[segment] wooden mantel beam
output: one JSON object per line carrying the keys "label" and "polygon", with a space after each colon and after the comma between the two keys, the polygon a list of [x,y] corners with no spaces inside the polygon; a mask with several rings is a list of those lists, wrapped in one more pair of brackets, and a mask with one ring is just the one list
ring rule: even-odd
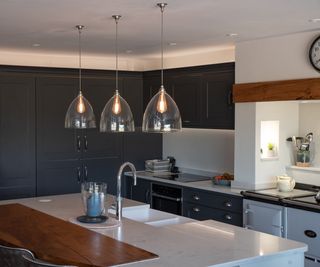
{"label": "wooden mantel beam", "polygon": [[311,78],[309,79],[305,79],[287,80],[279,81],[263,82],[253,83],[233,84],[233,100],[235,103],[246,102],[278,101],[293,100],[320,100],[320,78]]}

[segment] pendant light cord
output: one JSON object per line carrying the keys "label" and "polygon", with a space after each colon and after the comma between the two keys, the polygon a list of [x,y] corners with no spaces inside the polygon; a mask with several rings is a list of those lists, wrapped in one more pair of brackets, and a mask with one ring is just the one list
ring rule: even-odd
{"label": "pendant light cord", "polygon": [[114,18],[116,25],[116,33],[115,44],[116,60],[116,93],[118,93],[118,22],[121,17],[121,15],[113,15],[112,17]]}
{"label": "pendant light cord", "polygon": [[82,31],[81,30],[85,27],[81,25],[77,25],[76,27],[78,30],[79,35],[78,37],[79,59],[79,92],[81,95],[82,91],[82,60],[81,62],[82,53],[81,36]]}
{"label": "pendant light cord", "polygon": [[116,89],[118,92],[118,21],[120,17],[118,16],[115,17],[116,27],[116,38],[115,42],[116,50]]}
{"label": "pendant light cord", "polygon": [[163,19],[164,8],[166,4],[162,3],[160,4],[159,5],[161,9],[161,86],[163,87],[164,82],[163,81],[163,69],[164,67],[163,60],[164,62],[163,57],[164,57],[163,54],[163,35],[164,29],[163,31],[164,26]]}

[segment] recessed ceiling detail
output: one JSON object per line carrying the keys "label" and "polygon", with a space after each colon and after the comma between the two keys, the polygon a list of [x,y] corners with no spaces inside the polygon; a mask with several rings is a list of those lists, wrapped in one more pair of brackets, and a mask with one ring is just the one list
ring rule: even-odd
{"label": "recessed ceiling detail", "polygon": [[[61,54],[66,53],[70,54],[75,53],[77,37],[74,33],[73,25],[83,23],[87,26],[85,35],[83,39],[83,54],[112,55],[114,51],[114,26],[110,15],[120,13],[124,18],[120,33],[119,52],[125,55],[127,50],[133,50],[135,56],[142,57],[146,55],[158,55],[160,50],[158,31],[159,27],[159,19],[156,1],[144,0],[129,1],[125,0],[70,0],[66,1],[46,0],[1,0],[0,5],[0,50],[31,50],[35,51],[32,45],[35,41],[41,45],[36,51]],[[318,29],[318,23],[310,23],[310,19],[319,17],[320,4],[319,0],[214,0],[203,0],[199,1],[189,0],[168,1],[170,8],[167,13],[164,27],[166,34],[164,42],[169,43],[173,41],[179,45],[170,47],[170,53],[179,51],[221,46],[233,46],[236,42]],[[237,38],[231,38],[226,35],[232,33],[238,33]]]}

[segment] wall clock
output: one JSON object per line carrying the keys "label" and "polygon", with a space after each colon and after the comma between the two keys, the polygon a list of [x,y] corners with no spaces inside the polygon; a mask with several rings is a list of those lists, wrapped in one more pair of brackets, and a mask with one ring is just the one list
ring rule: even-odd
{"label": "wall clock", "polygon": [[310,47],[309,52],[309,58],[312,65],[317,71],[320,71],[320,36],[318,36],[313,42]]}

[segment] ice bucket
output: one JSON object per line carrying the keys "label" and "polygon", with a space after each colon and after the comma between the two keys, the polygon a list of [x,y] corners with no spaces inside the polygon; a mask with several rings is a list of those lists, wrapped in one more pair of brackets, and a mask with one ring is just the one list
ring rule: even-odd
{"label": "ice bucket", "polygon": [[102,182],[84,182],[86,183],[82,183],[81,188],[82,199],[84,207],[85,215],[89,217],[97,217],[101,216],[105,214],[105,202],[107,198],[107,184]]}

